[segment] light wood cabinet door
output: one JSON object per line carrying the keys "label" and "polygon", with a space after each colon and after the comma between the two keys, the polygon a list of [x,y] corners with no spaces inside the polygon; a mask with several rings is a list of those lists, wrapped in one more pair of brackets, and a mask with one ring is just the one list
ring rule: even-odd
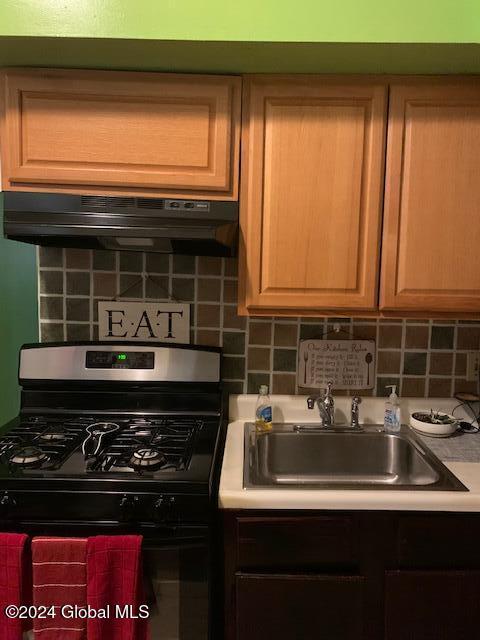
{"label": "light wood cabinet door", "polygon": [[378,271],[382,200],[384,144],[387,88],[380,80],[310,76],[253,76],[245,79],[242,150],[240,293],[240,313],[282,315],[305,311],[321,313],[325,310],[374,310],[377,304]]}
{"label": "light wood cabinet door", "polygon": [[3,115],[2,166],[4,189],[82,192],[160,194],[173,195],[177,193],[206,198],[237,199],[241,82],[240,77],[40,69],[10,70],[3,71],[4,111]]}
{"label": "light wood cabinet door", "polygon": [[433,312],[480,312],[480,83],[479,79],[451,80],[418,80],[392,86],[390,98],[381,284],[381,308],[387,310],[419,310]]}

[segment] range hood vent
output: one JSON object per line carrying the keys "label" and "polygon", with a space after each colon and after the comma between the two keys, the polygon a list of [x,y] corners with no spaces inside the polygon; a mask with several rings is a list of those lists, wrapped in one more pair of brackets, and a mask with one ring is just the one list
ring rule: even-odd
{"label": "range hood vent", "polygon": [[157,198],[136,198],[136,205],[138,208],[149,209],[163,209],[165,205],[165,200]]}
{"label": "range hood vent", "polygon": [[135,207],[135,198],[123,197],[90,196],[80,196],[81,200],[81,206],[85,211],[97,210],[101,209],[106,210],[110,208],[116,208]]}
{"label": "range hood vent", "polygon": [[15,240],[45,246],[89,248],[103,248],[121,250],[227,256],[235,255],[238,237],[238,203],[223,201],[90,195],[80,195],[20,192],[4,192],[4,236]]}
{"label": "range hood vent", "polygon": [[156,210],[160,209],[164,209],[165,203],[165,199],[155,198],[118,197],[81,195],[81,206],[84,211],[133,208],[150,209]]}

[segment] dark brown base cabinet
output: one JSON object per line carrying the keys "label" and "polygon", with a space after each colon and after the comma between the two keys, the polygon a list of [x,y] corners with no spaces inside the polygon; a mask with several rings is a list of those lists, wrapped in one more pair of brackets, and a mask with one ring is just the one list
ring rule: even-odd
{"label": "dark brown base cabinet", "polygon": [[480,637],[480,514],[381,512],[325,512],[226,511],[222,512],[224,538],[224,640],[475,640]]}

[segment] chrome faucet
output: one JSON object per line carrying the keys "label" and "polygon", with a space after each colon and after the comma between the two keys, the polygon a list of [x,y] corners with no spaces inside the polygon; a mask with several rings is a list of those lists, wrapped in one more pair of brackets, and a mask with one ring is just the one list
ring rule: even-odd
{"label": "chrome faucet", "polygon": [[351,427],[355,428],[359,428],[359,406],[362,401],[361,397],[357,396],[352,397],[351,412]]}
{"label": "chrome faucet", "polygon": [[335,421],[334,415],[335,409],[335,404],[332,389],[333,383],[329,380],[324,395],[313,397],[307,397],[307,403],[308,409],[312,410],[316,403],[318,407],[320,416],[322,422],[322,426],[327,427],[333,426]]}

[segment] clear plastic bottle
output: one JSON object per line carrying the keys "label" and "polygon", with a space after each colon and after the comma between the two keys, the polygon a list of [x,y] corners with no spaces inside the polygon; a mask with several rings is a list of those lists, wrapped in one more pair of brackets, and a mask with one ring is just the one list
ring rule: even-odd
{"label": "clear plastic bottle", "polygon": [[390,395],[385,404],[384,427],[385,432],[392,433],[398,433],[401,427],[400,410],[400,403],[398,395],[396,393],[396,385],[389,385],[385,387],[392,390]]}
{"label": "clear plastic bottle", "polygon": [[260,432],[270,431],[272,428],[272,407],[267,385],[261,385],[259,389],[259,393],[256,404],[255,413],[255,422],[256,430]]}

